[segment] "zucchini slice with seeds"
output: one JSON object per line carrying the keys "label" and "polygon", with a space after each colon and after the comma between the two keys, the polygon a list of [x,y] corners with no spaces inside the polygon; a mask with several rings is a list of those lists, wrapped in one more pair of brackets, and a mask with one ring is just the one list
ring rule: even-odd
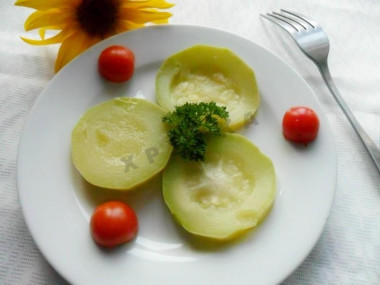
{"label": "zucchini slice with seeds", "polygon": [[84,178],[90,183],[105,188],[125,190],[131,189],[148,180],[163,169],[169,160],[172,148],[167,136],[167,130],[162,121],[165,112],[158,106],[148,101],[135,98],[116,98],[91,108],[84,114],[72,131],[72,159],[75,166]]}
{"label": "zucchini slice with seeds", "polygon": [[235,134],[227,134],[221,137],[213,137],[209,142],[204,162],[188,162],[177,156],[172,157],[164,171],[163,180],[163,191],[164,199],[170,211],[181,225],[188,231],[193,234],[220,240],[226,240],[236,237],[247,230],[256,226],[266,215],[274,202],[276,190],[276,181],[274,167],[270,159],[266,156],[251,142],[243,136]]}
{"label": "zucchini slice with seeds", "polygon": [[214,102],[221,106],[226,106],[229,113],[229,127],[234,130],[240,128],[249,120],[253,117],[260,103],[260,99],[255,77],[253,70],[241,59],[229,49],[205,45],[196,45],[173,55],[166,59],[161,66],[156,76],[156,97],[159,104],[167,111],[173,111],[175,106],[182,105],[187,102],[193,103],[206,102]]}

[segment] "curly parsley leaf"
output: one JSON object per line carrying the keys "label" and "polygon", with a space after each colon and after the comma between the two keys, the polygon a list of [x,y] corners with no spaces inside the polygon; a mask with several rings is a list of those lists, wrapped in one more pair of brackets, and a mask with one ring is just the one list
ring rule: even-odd
{"label": "curly parsley leaf", "polygon": [[169,125],[168,137],[176,153],[186,160],[203,161],[205,154],[207,142],[206,137],[207,134],[216,135],[221,135],[221,122],[226,121],[229,115],[225,107],[217,106],[215,102],[206,103],[202,102],[200,103],[185,103],[184,105],[176,107],[175,111],[169,113],[163,117],[162,121]]}

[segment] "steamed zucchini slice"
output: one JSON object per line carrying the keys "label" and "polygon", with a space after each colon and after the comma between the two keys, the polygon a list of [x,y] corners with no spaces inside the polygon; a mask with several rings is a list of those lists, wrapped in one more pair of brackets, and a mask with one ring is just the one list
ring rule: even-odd
{"label": "steamed zucchini slice", "polygon": [[177,156],[172,157],[164,171],[163,180],[163,193],[164,199],[170,211],[181,225],[188,231],[193,234],[219,240],[227,240],[235,237],[249,229],[255,227],[265,216],[271,208],[275,198],[276,188],[275,170],[271,160],[265,155],[251,142],[243,136],[235,134],[227,134],[221,137],[214,137],[209,142],[204,162],[187,162]]}
{"label": "steamed zucchini slice", "polygon": [[206,102],[214,102],[221,106],[226,106],[230,116],[229,128],[236,129],[242,126],[253,117],[259,105],[260,99],[254,72],[247,64],[229,49],[205,45],[196,45],[173,55],[166,59],[161,66],[156,76],[156,95],[158,103],[167,111],[173,111],[176,106],[182,105],[187,102],[193,103]]}
{"label": "steamed zucchini slice", "polygon": [[162,170],[168,162],[172,148],[166,134],[167,130],[161,120],[165,112],[158,106],[145,100],[134,98],[116,98],[93,107],[84,114],[72,131],[72,159],[75,166],[84,178],[90,183],[101,187],[113,189],[131,189],[146,181]]}

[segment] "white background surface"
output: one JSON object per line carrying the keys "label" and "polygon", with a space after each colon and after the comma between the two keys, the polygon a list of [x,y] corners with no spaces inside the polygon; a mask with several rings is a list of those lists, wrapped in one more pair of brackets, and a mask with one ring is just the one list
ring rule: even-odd
{"label": "white background surface", "polygon": [[[329,63],[336,85],[359,120],[375,142],[380,145],[380,26],[380,2],[376,0],[355,1],[333,0],[264,1],[252,0],[185,0],[172,2],[177,4],[171,9],[174,15],[170,23],[191,24],[213,27],[237,34],[260,44],[285,60],[303,76],[318,97],[329,119],[336,143],[338,160],[338,176],[336,197],[333,208],[325,229],[318,243],[306,260],[284,283],[289,284],[380,284],[380,177],[366,152],[325,86],[316,68],[296,47],[289,37],[275,26],[259,17],[259,13],[285,8],[311,16],[322,24],[330,39],[331,47]],[[23,23],[33,9],[14,7],[12,1],[1,1],[0,6],[0,181],[0,284],[67,284],[44,259],[31,238],[25,224],[17,197],[16,170],[17,147],[24,123],[36,98],[52,77],[56,50],[55,46],[41,47],[29,46],[18,38],[23,33]]]}

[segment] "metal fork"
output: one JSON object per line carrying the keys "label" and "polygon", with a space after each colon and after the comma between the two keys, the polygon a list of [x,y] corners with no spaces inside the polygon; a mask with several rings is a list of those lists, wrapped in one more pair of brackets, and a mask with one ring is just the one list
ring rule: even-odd
{"label": "metal fork", "polygon": [[297,13],[281,9],[280,13],[275,12],[266,14],[267,15],[261,14],[261,16],[279,26],[287,32],[306,56],[310,58],[317,66],[328,88],[346,116],[355,131],[363,143],[366,149],[370,155],[378,170],[380,173],[380,150],[360,125],[350,109],[349,108],[336,87],[333,81],[328,67],[329,39],[319,24],[313,20]]}

